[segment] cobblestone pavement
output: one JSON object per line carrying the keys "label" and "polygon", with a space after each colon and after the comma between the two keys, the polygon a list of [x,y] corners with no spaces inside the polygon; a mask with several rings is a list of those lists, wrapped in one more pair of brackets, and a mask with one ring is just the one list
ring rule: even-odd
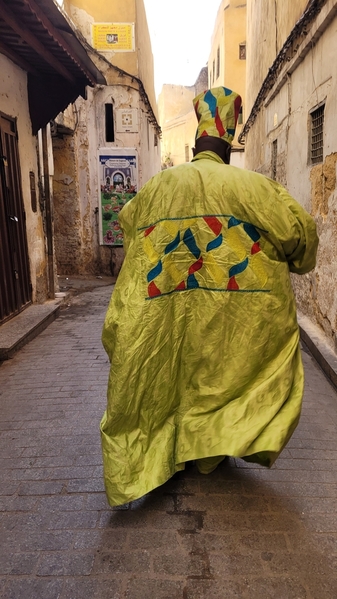
{"label": "cobblestone pavement", "polygon": [[99,430],[99,421],[104,410],[108,363],[100,342],[101,328],[111,289],[107,287],[80,294],[43,333],[0,367],[0,599],[337,599],[337,394],[308,353],[303,351],[306,373],[305,401],[300,425],[285,451],[271,471],[231,458],[209,476],[199,475],[194,468],[140,500],[120,509],[112,509],[107,506],[103,487]]}

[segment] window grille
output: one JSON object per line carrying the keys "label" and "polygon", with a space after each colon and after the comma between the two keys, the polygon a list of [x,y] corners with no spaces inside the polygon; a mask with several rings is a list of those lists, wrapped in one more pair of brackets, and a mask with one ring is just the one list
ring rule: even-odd
{"label": "window grille", "polygon": [[217,64],[216,73],[216,77],[217,79],[220,75],[220,47],[218,47],[217,50]]}
{"label": "window grille", "polygon": [[313,111],[311,113],[311,163],[314,164],[319,163],[323,161],[323,135],[324,115],[324,111],[325,105],[323,104]]}

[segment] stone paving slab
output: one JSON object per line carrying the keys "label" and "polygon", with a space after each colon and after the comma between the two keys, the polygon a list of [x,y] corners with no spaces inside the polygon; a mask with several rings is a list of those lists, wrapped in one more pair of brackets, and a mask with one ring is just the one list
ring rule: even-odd
{"label": "stone paving slab", "polygon": [[70,307],[61,311],[59,318],[11,359],[0,366],[0,599],[337,599],[337,427],[336,392],[304,346],[303,353],[306,376],[305,396],[301,421],[287,447],[271,471],[230,457],[210,476],[201,476],[194,467],[136,502],[114,509],[108,507],[104,492],[99,431],[99,422],[105,407],[105,396],[109,365],[100,340],[102,325],[111,290],[108,286],[75,296]]}
{"label": "stone paving slab", "polygon": [[0,361],[9,359],[22,347],[34,338],[43,330],[58,316],[61,300],[57,299],[48,301],[43,304],[33,304],[27,308],[11,320],[0,326]]}

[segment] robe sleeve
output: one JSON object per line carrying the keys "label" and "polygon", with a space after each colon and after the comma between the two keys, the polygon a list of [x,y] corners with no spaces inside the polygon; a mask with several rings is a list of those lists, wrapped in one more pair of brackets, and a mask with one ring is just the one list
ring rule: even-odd
{"label": "robe sleeve", "polygon": [[289,238],[285,234],[282,240],[282,246],[291,272],[298,274],[304,274],[310,271],[315,267],[318,242],[318,238],[315,221],[311,216],[284,188],[279,187],[279,196],[284,204],[289,216],[288,220],[291,225],[289,228]]}

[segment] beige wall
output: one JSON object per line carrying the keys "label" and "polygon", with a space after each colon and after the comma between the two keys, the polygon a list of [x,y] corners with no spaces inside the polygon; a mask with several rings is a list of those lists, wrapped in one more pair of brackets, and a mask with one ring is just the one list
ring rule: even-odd
{"label": "beige wall", "polygon": [[[290,192],[315,218],[320,238],[317,265],[314,271],[301,277],[293,275],[293,284],[299,309],[323,330],[332,347],[337,348],[337,244],[335,232],[337,228],[337,197],[336,178],[337,156],[336,125],[337,103],[337,67],[335,57],[337,22],[337,0],[328,0],[314,21],[307,26],[307,35],[299,41],[299,46],[290,60],[285,62],[276,82],[266,97],[254,123],[246,134],[246,161],[248,168],[259,171],[272,177],[272,154],[273,142],[277,144],[276,179],[286,186]],[[310,130],[310,111],[325,101],[323,139],[323,162],[313,166],[308,156],[311,145]],[[270,27],[268,38],[268,23],[249,24],[250,34],[248,52],[255,53],[262,30],[268,44],[275,34]],[[293,5],[287,2],[277,2],[278,22],[287,26],[287,32],[278,32],[277,37],[284,40],[289,33],[290,21],[286,11]],[[292,15],[294,25],[300,16],[293,6]],[[250,6],[261,4],[250,1]],[[257,77],[258,69],[256,64],[255,71]],[[255,94],[260,90],[256,87]]]}
{"label": "beige wall", "polygon": [[154,86],[153,56],[143,0],[124,0],[120,3],[116,0],[110,0],[105,2],[96,0],[64,0],[64,9],[92,46],[92,23],[135,23],[135,52],[99,52],[116,66],[141,79],[155,114],[157,115],[157,110]]}
{"label": "beige wall", "polygon": [[195,144],[195,137],[197,126],[197,121],[193,106],[193,98],[208,86],[207,78],[208,79],[207,67],[202,68],[194,85],[192,86],[187,86],[168,84],[164,84],[158,99],[159,118],[162,129],[162,140],[161,149],[162,163],[163,167],[181,164],[192,159],[193,155],[192,150]]}
{"label": "beige wall", "polygon": [[[54,141],[55,161],[55,202],[58,268],[61,274],[110,273],[111,248],[99,245],[99,217],[97,212],[99,203],[98,160],[98,148],[135,148],[138,154],[138,188],[160,170],[160,139],[153,117],[157,112],[154,89],[153,59],[143,0],[125,0],[121,3],[116,0],[106,2],[95,0],[65,0],[64,8],[91,45],[91,26],[93,22],[120,23],[135,23],[135,52],[100,52],[88,50],[89,56],[104,76],[107,84],[97,86],[93,89],[87,89],[87,100],[80,98],[74,104],[76,116],[72,137]],[[134,132],[117,132],[117,112],[122,109],[131,109],[137,112],[138,126]],[[105,104],[113,103],[115,137],[113,142],[107,142],[105,136]],[[112,249],[113,261],[117,264],[116,275],[124,257],[121,248]],[[69,216],[67,233],[62,224],[64,210],[69,211],[71,205],[74,209]],[[71,122],[75,119],[67,114],[57,119],[59,123]],[[76,259],[71,257],[76,247]],[[71,180],[71,184],[64,183]]]}
{"label": "beige wall", "polygon": [[[243,106],[243,120],[245,119],[246,109],[246,60],[239,59],[239,46],[246,41],[246,3],[242,0],[222,0],[217,15],[212,36],[210,56],[208,61],[209,83],[209,87],[224,86],[240,94]],[[237,148],[244,149],[238,142],[238,137],[243,126],[238,123],[235,137],[233,141],[233,148]],[[244,162],[243,157],[234,156],[233,152],[231,163],[241,167]],[[220,64],[219,75],[217,78],[217,71],[218,49],[220,50]],[[215,76],[213,79],[213,65],[215,65]]]}
{"label": "beige wall", "polygon": [[154,87],[154,64],[151,44],[144,4],[143,0],[136,0],[136,26],[135,30],[136,38],[136,43],[138,55],[138,76],[142,81],[157,119],[158,117],[157,106]]}
{"label": "beige wall", "polygon": [[13,118],[17,118],[17,122],[23,199],[26,215],[26,226],[31,279],[33,290],[33,301],[43,301],[47,299],[47,286],[46,263],[45,244],[42,218],[39,205],[35,214],[32,210],[31,203],[29,171],[34,171],[36,183],[38,182],[37,147],[36,138],[32,136],[28,104],[27,85],[27,79],[26,72],[21,69],[0,53],[0,111]]}
{"label": "beige wall", "polygon": [[270,67],[287,38],[296,22],[301,16],[308,4],[308,0],[282,0],[282,3],[278,0],[274,2],[257,0],[247,0],[247,106],[246,119],[249,114],[262,83],[266,76]]}
{"label": "beige wall", "polygon": [[[73,22],[79,29],[86,39],[92,46],[92,23],[135,23],[136,19],[136,0],[123,0],[123,2],[119,2],[115,0],[104,1],[94,0],[64,0],[64,9],[71,18]],[[113,63],[117,66],[130,73],[138,76],[138,56],[136,52],[100,52],[109,59],[113,59]]]}
{"label": "beige wall", "polygon": [[180,85],[164,84],[158,99],[159,118],[163,134],[161,148],[162,164],[166,164],[169,157],[173,165],[183,164],[186,160],[185,146],[188,146],[188,160],[192,159],[192,148],[194,144],[197,122],[192,103],[195,93],[195,87],[187,87]]}

